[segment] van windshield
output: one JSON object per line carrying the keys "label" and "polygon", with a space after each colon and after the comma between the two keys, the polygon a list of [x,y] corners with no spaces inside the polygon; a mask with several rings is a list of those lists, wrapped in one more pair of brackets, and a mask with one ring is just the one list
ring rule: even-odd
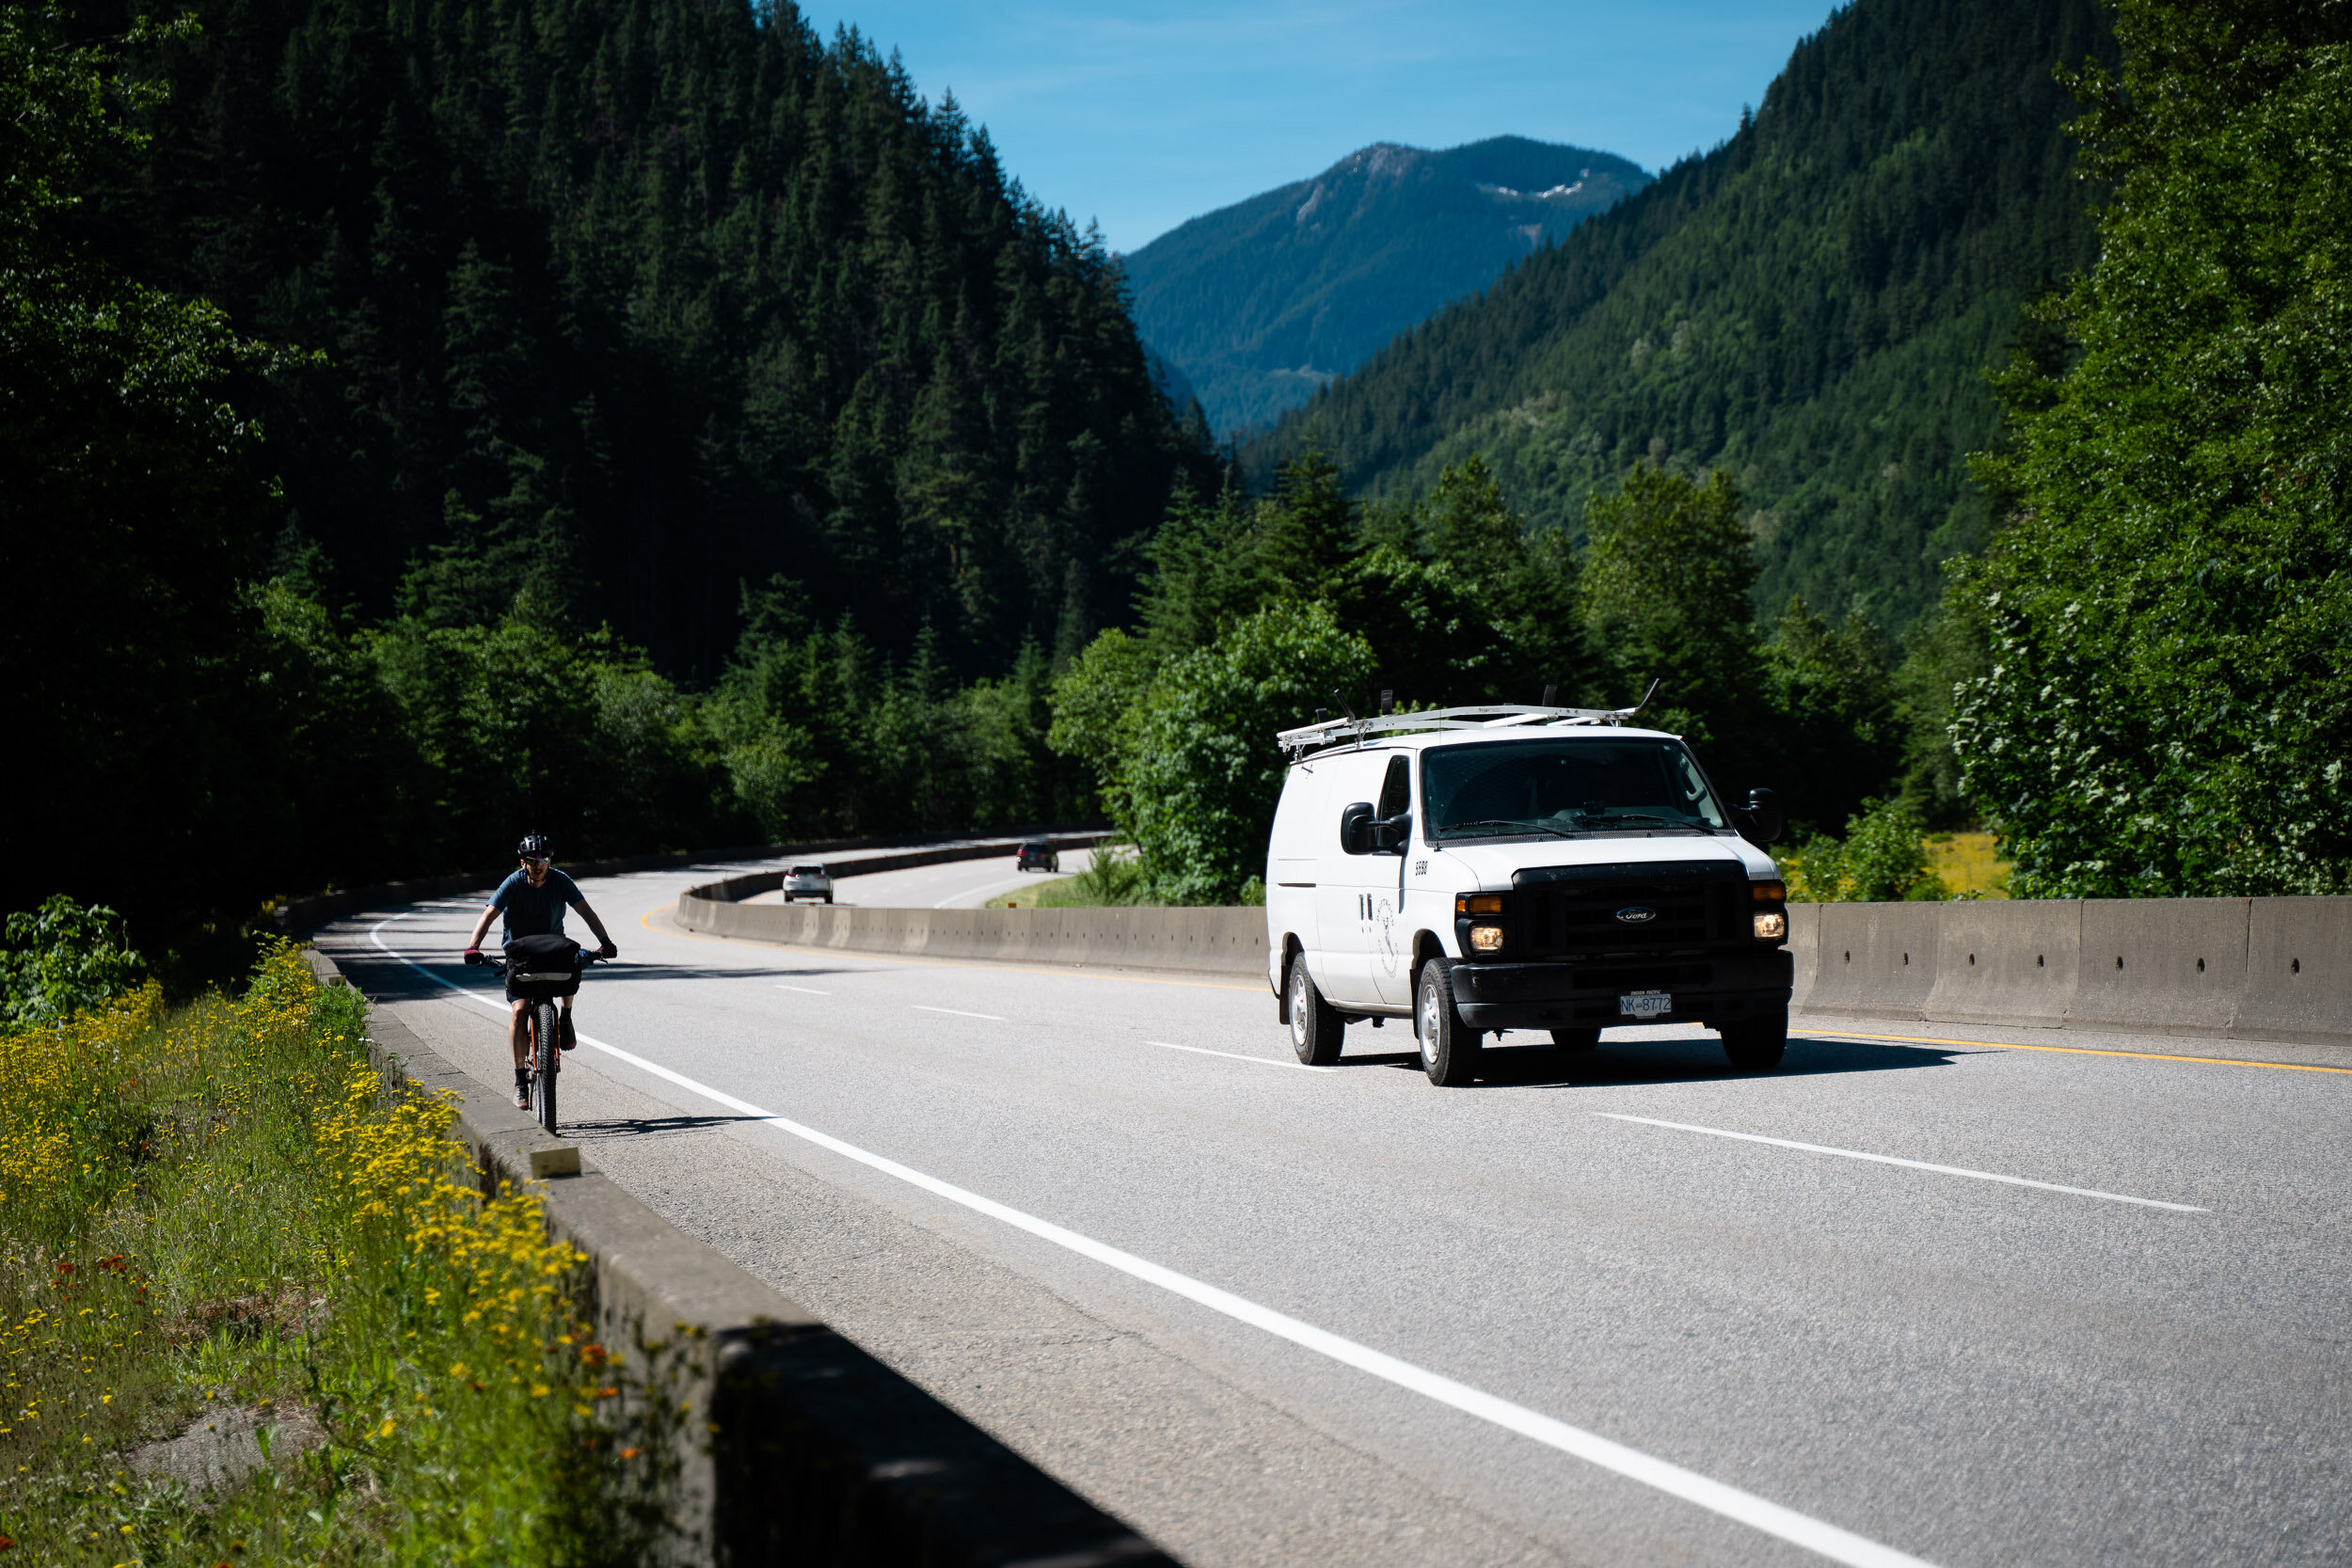
{"label": "van windshield", "polygon": [[1566,836],[1600,832],[1711,832],[1724,830],[1727,821],[1693,760],[1678,742],[1659,740],[1532,738],[1430,748],[1422,753],[1425,822],[1431,841],[1534,834]]}

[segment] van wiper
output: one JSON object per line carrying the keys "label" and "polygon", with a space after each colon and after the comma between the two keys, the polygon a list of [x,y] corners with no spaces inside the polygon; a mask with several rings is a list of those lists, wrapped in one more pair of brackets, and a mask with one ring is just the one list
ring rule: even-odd
{"label": "van wiper", "polygon": [[1587,822],[1599,823],[1646,822],[1663,826],[1673,826],[1677,825],[1666,818],[1653,815],[1634,813],[1579,813],[1581,819]]}
{"label": "van wiper", "polygon": [[1573,837],[1577,834],[1570,831],[1530,820],[1509,819],[1480,819],[1471,821],[1446,825],[1441,831],[1448,834],[1466,829],[1478,828],[1496,828],[1550,833],[1562,837]]}

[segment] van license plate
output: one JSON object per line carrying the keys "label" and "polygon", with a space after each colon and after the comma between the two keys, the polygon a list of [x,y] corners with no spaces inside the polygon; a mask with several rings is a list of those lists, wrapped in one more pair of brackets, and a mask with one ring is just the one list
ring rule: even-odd
{"label": "van license plate", "polygon": [[1674,1010],[1671,994],[1661,991],[1645,991],[1621,995],[1619,1001],[1620,1015],[1639,1020],[1647,1020],[1666,1016]]}

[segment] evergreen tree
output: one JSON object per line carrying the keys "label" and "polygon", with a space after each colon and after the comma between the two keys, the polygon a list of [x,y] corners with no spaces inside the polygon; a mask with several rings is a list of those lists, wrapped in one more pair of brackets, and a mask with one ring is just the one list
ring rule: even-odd
{"label": "evergreen tree", "polygon": [[1966,791],[1995,817],[2016,860],[2011,888],[2037,896],[2322,894],[2352,892],[2352,14],[2342,6],[2246,5],[2212,0],[2118,0],[2121,73],[2091,67],[2073,80],[2092,109],[2080,124],[2088,166],[2114,183],[2099,264],[2048,309],[2074,348],[2068,364],[2022,358],[2002,388],[2014,423],[2009,450],[1983,464],[2012,521],[1967,588],[1987,640],[1990,669],[1964,688],[1953,729]]}

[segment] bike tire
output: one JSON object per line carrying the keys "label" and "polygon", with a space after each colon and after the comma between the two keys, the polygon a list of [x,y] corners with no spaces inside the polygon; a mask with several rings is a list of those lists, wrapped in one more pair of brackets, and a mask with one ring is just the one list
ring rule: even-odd
{"label": "bike tire", "polygon": [[560,1022],[558,1006],[550,1001],[542,1001],[535,1007],[535,1058],[537,1069],[534,1079],[534,1098],[537,1119],[545,1131],[551,1134],[557,1131],[557,1078],[560,1051]]}

